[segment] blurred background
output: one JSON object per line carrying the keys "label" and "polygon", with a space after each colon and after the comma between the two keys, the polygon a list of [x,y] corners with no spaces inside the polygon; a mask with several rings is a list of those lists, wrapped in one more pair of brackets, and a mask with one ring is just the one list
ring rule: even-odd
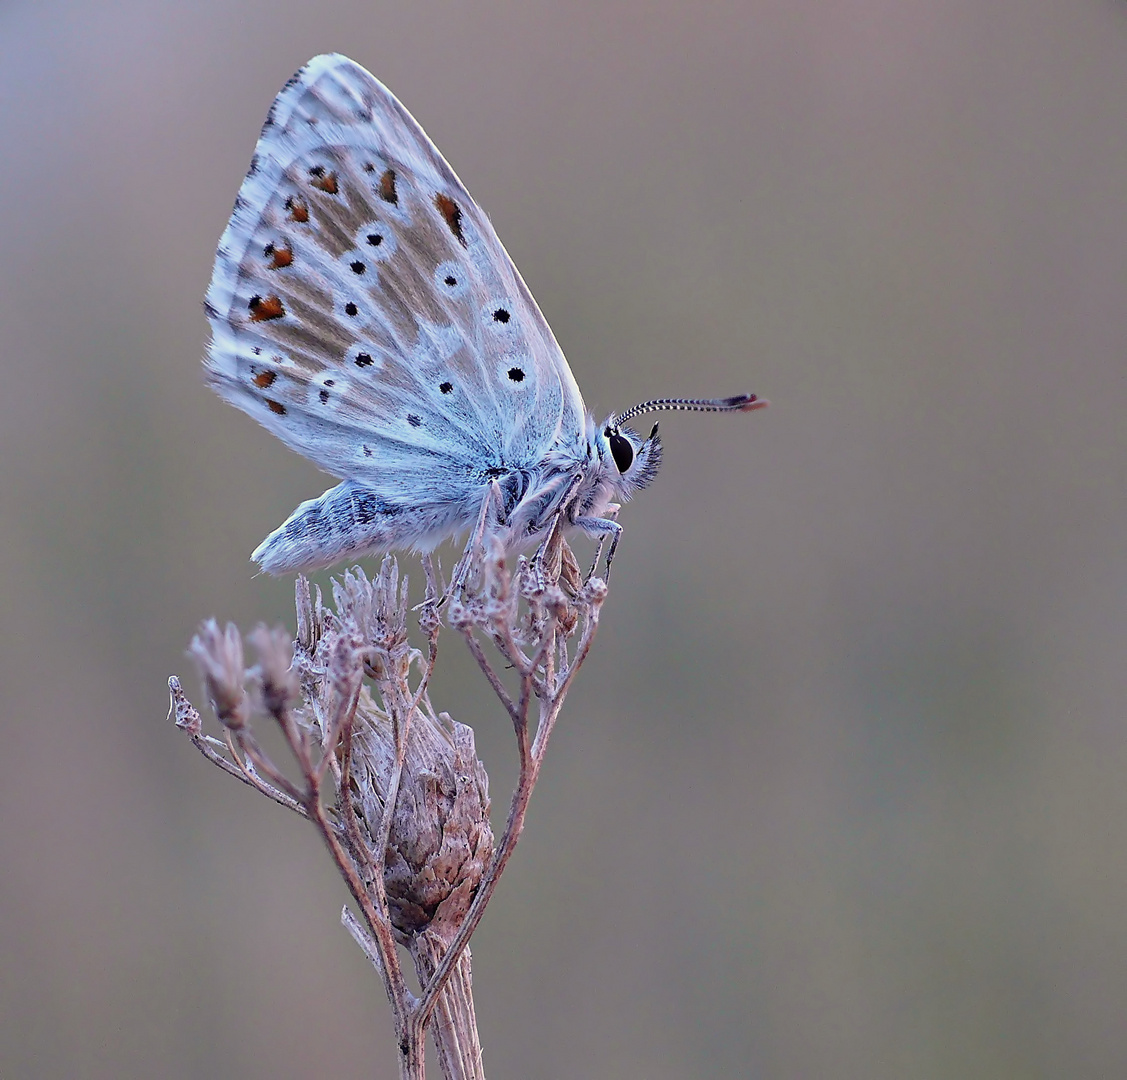
{"label": "blurred background", "polygon": [[[749,417],[665,417],[666,464],[657,484],[629,507],[603,628],[559,725],[521,846],[474,942],[477,1005],[490,1077],[1107,1077],[1127,1075],[1127,566],[1127,4],[1101,0],[652,3],[62,2],[9,0],[0,9],[0,493],[0,718],[0,1073],[3,1077],[396,1076],[388,1008],[378,981],[337,921],[345,893],[311,829],[211,768],[167,721],[169,673],[204,705],[185,647],[201,618],[292,623],[292,581],[253,577],[248,552],[298,504],[331,482],[202,385],[203,298],[215,249],[267,110],[281,84],[315,52],[344,50],[386,82],[416,115],[489,214],[561,340],[589,404],[599,416],[649,396],[762,393],[773,408]],[[454,639],[447,636],[434,701],[474,727],[500,809],[514,776],[511,733]]]}

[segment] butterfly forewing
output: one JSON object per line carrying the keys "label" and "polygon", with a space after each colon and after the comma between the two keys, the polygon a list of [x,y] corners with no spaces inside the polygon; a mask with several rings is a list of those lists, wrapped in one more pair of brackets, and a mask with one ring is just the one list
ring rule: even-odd
{"label": "butterfly forewing", "polygon": [[[218,250],[206,304],[214,335],[206,363],[210,381],[223,396],[253,416],[292,447],[334,475],[359,478],[393,498],[466,497],[493,469],[535,466],[556,440],[580,440],[585,414],[578,388],[546,322],[486,218],[425,134],[394,96],[362,67],[339,55],[314,59],[278,94]],[[420,476],[428,477],[425,491],[409,490]]]}

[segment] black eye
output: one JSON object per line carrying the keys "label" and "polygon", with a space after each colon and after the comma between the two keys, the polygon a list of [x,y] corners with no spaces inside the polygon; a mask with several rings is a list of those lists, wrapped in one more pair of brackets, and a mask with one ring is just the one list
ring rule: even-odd
{"label": "black eye", "polygon": [[627,472],[634,460],[634,451],[632,445],[628,439],[617,433],[610,433],[609,442],[613,459],[620,473]]}

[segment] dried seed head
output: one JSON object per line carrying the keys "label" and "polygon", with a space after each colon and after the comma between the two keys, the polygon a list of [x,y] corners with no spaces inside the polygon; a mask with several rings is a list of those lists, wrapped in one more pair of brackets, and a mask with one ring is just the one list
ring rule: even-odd
{"label": "dried seed head", "polygon": [[[423,658],[407,639],[408,594],[394,559],[388,558],[371,581],[358,567],[333,584],[337,616],[322,615],[322,636],[317,653],[330,679],[346,657],[360,658],[373,686],[358,688],[350,745],[350,799],[368,847],[377,846],[396,773],[396,737],[406,731],[406,746],[385,848],[384,877],[392,925],[403,943],[413,947],[421,935],[449,942],[462,920],[494,848],[489,816],[488,777],[476,755],[472,731],[447,717],[436,717],[411,683],[412,667]],[[375,865],[377,852],[371,849],[366,862]]]}
{"label": "dried seed head", "polygon": [[[489,815],[488,777],[476,754],[472,730],[449,719],[433,718],[419,710],[412,719],[407,740],[407,751],[388,837],[384,877],[392,923],[405,944],[424,931],[448,942],[459,927],[494,848]],[[352,743],[354,804],[368,837],[377,837],[395,761],[392,724],[364,691],[357,711]]]}

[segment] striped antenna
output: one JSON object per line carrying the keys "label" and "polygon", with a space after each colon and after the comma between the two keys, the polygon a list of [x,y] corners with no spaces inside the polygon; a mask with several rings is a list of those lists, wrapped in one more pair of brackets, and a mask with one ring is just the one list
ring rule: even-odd
{"label": "striped antenna", "polygon": [[750,411],[768,406],[768,402],[752,395],[741,395],[720,399],[684,399],[676,398],[654,399],[634,406],[614,418],[613,426],[617,428],[636,416],[649,412],[666,411],[691,411],[714,412]]}

